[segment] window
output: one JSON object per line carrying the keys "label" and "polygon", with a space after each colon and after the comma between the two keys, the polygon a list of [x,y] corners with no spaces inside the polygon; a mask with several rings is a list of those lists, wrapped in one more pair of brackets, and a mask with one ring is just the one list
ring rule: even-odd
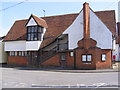
{"label": "window", "polygon": [[17,56],[17,52],[15,51],[10,51],[9,54],[9,56]]}
{"label": "window", "polygon": [[66,60],[66,53],[61,53],[61,60],[64,60],[62,61]]}
{"label": "window", "polygon": [[22,56],[24,56],[24,52],[22,50]]}
{"label": "window", "polygon": [[20,56],[22,56],[22,52],[20,50],[19,55]]}
{"label": "window", "polygon": [[82,55],[82,61],[87,61],[86,55]]}
{"label": "window", "polygon": [[70,53],[71,58],[73,55],[74,57],[74,52],[72,50]]}
{"label": "window", "polygon": [[27,52],[25,51],[19,51],[19,54],[17,55],[22,56],[27,56]]}
{"label": "window", "polygon": [[29,26],[27,29],[27,40],[30,41],[35,41],[40,40],[41,42],[41,38],[43,31],[43,27],[37,26]]}
{"label": "window", "polygon": [[88,55],[83,54],[82,57],[82,61],[92,61],[92,55],[88,54]]}
{"label": "window", "polygon": [[25,56],[27,56],[27,52],[25,50]]}
{"label": "window", "polygon": [[17,52],[14,52],[14,56],[17,56]]}
{"label": "window", "polygon": [[91,61],[92,59],[91,55],[87,55],[87,61]]}
{"label": "window", "polygon": [[102,54],[102,61],[106,61],[106,54]]}

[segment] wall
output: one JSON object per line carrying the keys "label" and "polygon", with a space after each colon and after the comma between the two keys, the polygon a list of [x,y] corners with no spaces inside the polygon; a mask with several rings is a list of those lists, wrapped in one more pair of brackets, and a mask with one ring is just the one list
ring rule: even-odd
{"label": "wall", "polygon": [[[112,49],[112,33],[104,24],[95,14],[91,9],[90,11],[90,38],[91,38],[97,41],[97,47],[100,47],[102,49]],[[77,47],[77,42],[83,38],[83,31],[84,33],[83,28],[83,9],[78,16],[74,21],[63,33],[64,34],[68,34],[69,38],[69,49],[73,49]]]}
{"label": "wall", "polygon": [[40,48],[41,42],[42,41],[26,41],[26,51],[36,51]]}
{"label": "wall", "polygon": [[8,51],[26,51],[26,41],[8,41],[10,42],[5,42],[5,49],[3,50]]}
{"label": "wall", "polygon": [[67,68],[74,68],[74,56],[70,56],[70,52],[68,52],[67,55]]}
{"label": "wall", "polygon": [[69,42],[69,49],[73,49],[77,47],[77,42],[83,38],[83,9],[74,21],[63,33],[64,34],[68,34]]}
{"label": "wall", "polygon": [[33,18],[34,17],[31,17],[27,25],[25,26],[33,26],[37,25],[37,24]]}
{"label": "wall", "polygon": [[8,53],[4,52],[4,42],[0,41],[0,63],[6,63],[7,61],[7,54]]}
{"label": "wall", "polygon": [[112,60],[111,62],[112,59],[111,54],[111,50],[102,50],[102,52],[97,54],[97,56],[101,56],[101,54],[106,54],[106,61],[103,61],[100,59],[101,60],[97,60],[96,64],[96,68],[99,69],[105,69],[112,68]]}
{"label": "wall", "polygon": [[97,47],[100,47],[102,49],[112,49],[112,33],[104,24],[95,14],[91,9],[90,11],[90,37],[93,39],[97,41]]}
{"label": "wall", "polygon": [[116,60],[114,61],[120,61],[120,55],[119,57],[120,53],[120,49],[119,44],[116,44],[116,48],[113,52],[113,55],[111,56],[115,55],[116,56]]}
{"label": "wall", "polygon": [[60,54],[58,54],[54,56],[41,64],[39,65],[42,67],[60,67]]}
{"label": "wall", "polygon": [[8,65],[13,65],[22,66],[26,66],[27,64],[27,57],[14,56],[8,56],[8,63],[7,61]]}

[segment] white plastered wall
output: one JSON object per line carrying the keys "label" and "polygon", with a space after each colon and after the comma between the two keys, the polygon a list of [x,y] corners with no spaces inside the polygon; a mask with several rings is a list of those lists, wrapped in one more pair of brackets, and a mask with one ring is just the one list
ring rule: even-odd
{"label": "white plastered wall", "polygon": [[4,50],[4,42],[0,41],[0,63],[6,63],[7,61],[7,54]]}
{"label": "white plastered wall", "polygon": [[95,14],[91,9],[90,11],[90,37],[95,40],[97,41],[97,47],[100,47],[102,49],[112,49],[112,33],[106,26]]}
{"label": "white plastered wall", "polygon": [[74,21],[63,33],[64,34],[68,34],[69,44],[69,49],[73,49],[79,46],[76,44],[79,43],[77,42],[83,38],[83,9]]}
{"label": "white plastered wall", "polygon": [[33,26],[37,25],[37,24],[33,18],[32,16],[26,26]]}
{"label": "white plastered wall", "polygon": [[[90,38],[91,38],[97,41],[97,47],[100,47],[102,49],[112,49],[112,33],[106,26],[96,15],[91,9],[90,11]],[[76,44],[79,43],[77,42],[83,38],[83,31],[84,33],[83,27],[84,29],[83,24],[83,9],[74,21],[63,33],[64,34],[68,34],[69,42],[69,49],[73,49],[79,46]]]}

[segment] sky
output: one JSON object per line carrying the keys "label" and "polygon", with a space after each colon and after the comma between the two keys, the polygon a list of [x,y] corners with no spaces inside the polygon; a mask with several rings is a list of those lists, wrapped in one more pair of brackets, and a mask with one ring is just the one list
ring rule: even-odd
{"label": "sky", "polygon": [[[33,14],[39,17],[43,17],[44,15],[43,9],[44,11],[45,9],[45,16],[61,15],[65,14],[78,13],[81,11],[83,4],[85,1],[86,0],[79,1],[75,1],[75,0],[70,2],[70,0],[69,1],[69,2],[67,1],[63,2],[65,1],[61,0],[62,2],[58,1],[60,2],[56,2],[54,1],[50,2],[50,0],[49,1],[49,2],[44,0],[44,2],[39,0],[33,0],[35,1],[27,0],[5,0],[3,1],[4,0],[0,1],[0,20],[1,18],[0,27],[0,36],[6,35],[16,20],[27,19],[29,18],[31,14]],[[118,16],[117,13],[118,15],[118,0],[105,1],[105,0],[101,1],[103,0],[94,0],[97,2],[91,2],[87,1],[90,5],[90,6],[93,10],[94,11],[100,11],[111,10],[115,10],[116,14],[116,21]],[[15,2],[16,1],[18,2]]]}

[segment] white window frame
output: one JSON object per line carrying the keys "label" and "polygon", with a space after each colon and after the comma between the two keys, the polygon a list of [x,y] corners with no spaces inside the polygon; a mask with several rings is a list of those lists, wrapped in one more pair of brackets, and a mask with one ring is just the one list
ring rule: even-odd
{"label": "white window frame", "polygon": [[85,62],[91,62],[92,60],[92,55],[90,54],[85,55],[87,54],[83,54],[82,57],[82,61]]}
{"label": "white window frame", "polygon": [[102,54],[102,61],[106,61],[106,54]]}
{"label": "white window frame", "polygon": [[72,50],[70,53],[71,58],[72,57],[74,56],[74,52]]}
{"label": "white window frame", "polygon": [[14,54],[14,56],[17,56],[17,51],[15,51]]}
{"label": "white window frame", "polygon": [[87,60],[86,56],[87,55],[82,55],[82,61],[87,61],[86,58]]}

